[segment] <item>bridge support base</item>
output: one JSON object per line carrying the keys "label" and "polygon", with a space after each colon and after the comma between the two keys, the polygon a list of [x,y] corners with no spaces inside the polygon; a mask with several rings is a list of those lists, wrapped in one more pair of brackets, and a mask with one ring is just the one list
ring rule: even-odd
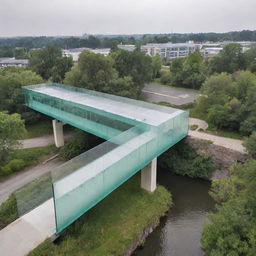
{"label": "bridge support base", "polygon": [[64,146],[64,142],[63,127],[64,124],[63,123],[59,121],[54,119],[52,122],[53,123],[53,127],[54,139],[56,147],[60,147]]}
{"label": "bridge support base", "polygon": [[149,192],[154,192],[156,188],[157,172],[157,158],[156,158],[154,159],[153,159],[151,163],[150,163],[141,170],[141,188]]}

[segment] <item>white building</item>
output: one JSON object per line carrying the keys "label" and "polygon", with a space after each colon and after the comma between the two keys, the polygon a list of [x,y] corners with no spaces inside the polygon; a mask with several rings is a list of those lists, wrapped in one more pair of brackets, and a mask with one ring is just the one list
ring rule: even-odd
{"label": "white building", "polygon": [[23,59],[7,58],[0,58],[0,68],[6,67],[10,66],[23,67],[28,65],[29,61],[28,59]]}
{"label": "white building", "polygon": [[137,48],[136,47],[135,45],[130,45],[118,44],[117,47],[123,50],[132,51],[133,51]]}
{"label": "white building", "polygon": [[68,57],[72,57],[73,61],[73,62],[77,62],[79,58],[79,55],[84,51],[88,51],[93,52],[99,54],[103,54],[105,56],[109,55],[110,51],[110,48],[97,49],[85,48],[75,48],[71,49],[63,49],[62,51],[62,55]]}
{"label": "white building", "polygon": [[242,49],[242,52],[244,52],[248,50],[253,46],[256,45],[256,42],[250,41],[224,41],[220,42],[206,42],[202,44],[204,48],[217,48],[215,49],[219,48],[223,49],[223,47],[229,44],[234,43],[241,45]]}
{"label": "white building", "polygon": [[141,46],[141,51],[146,53],[146,54],[150,56],[154,56],[157,54],[164,58],[176,58],[185,57],[189,55],[189,53],[193,52],[202,48],[202,44],[186,43],[175,43],[177,44],[170,43],[166,43],[164,44],[149,44]]}
{"label": "white building", "polygon": [[224,49],[221,47],[205,47],[207,48],[202,48],[200,51],[203,56],[205,57],[209,57],[220,53],[221,49],[222,50]]}

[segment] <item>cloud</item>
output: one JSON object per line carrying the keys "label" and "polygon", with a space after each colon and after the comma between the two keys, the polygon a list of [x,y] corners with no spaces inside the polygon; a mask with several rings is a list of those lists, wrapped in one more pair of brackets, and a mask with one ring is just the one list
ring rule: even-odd
{"label": "cloud", "polygon": [[83,33],[100,34],[125,34],[144,33],[193,32],[207,32],[211,31],[222,32],[234,30],[251,29],[256,29],[256,20],[253,12],[256,8],[256,0],[250,0],[178,0],[125,0],[46,0],[42,1],[36,0],[0,0],[0,36],[44,35],[82,35]]}

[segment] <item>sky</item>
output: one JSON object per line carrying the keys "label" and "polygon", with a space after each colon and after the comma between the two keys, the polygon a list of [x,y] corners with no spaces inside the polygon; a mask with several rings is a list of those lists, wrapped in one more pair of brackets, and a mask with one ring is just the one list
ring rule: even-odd
{"label": "sky", "polygon": [[84,34],[133,34],[156,33],[179,33],[220,32],[237,31],[245,29],[256,30],[256,18],[255,14],[256,6],[256,0],[0,0],[0,37],[11,36],[40,36],[67,35],[80,36]]}

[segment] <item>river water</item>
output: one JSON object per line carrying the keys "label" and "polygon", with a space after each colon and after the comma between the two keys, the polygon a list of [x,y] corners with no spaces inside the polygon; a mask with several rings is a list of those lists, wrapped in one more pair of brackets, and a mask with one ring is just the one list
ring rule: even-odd
{"label": "river water", "polygon": [[206,216],[214,207],[214,203],[208,192],[210,187],[210,183],[202,180],[189,178],[171,174],[168,170],[158,170],[158,183],[166,187],[172,193],[174,205],[170,210],[166,217],[161,222],[161,223],[146,240],[144,248],[136,252],[133,256],[202,256],[204,254],[200,247],[200,239],[203,226]]}

